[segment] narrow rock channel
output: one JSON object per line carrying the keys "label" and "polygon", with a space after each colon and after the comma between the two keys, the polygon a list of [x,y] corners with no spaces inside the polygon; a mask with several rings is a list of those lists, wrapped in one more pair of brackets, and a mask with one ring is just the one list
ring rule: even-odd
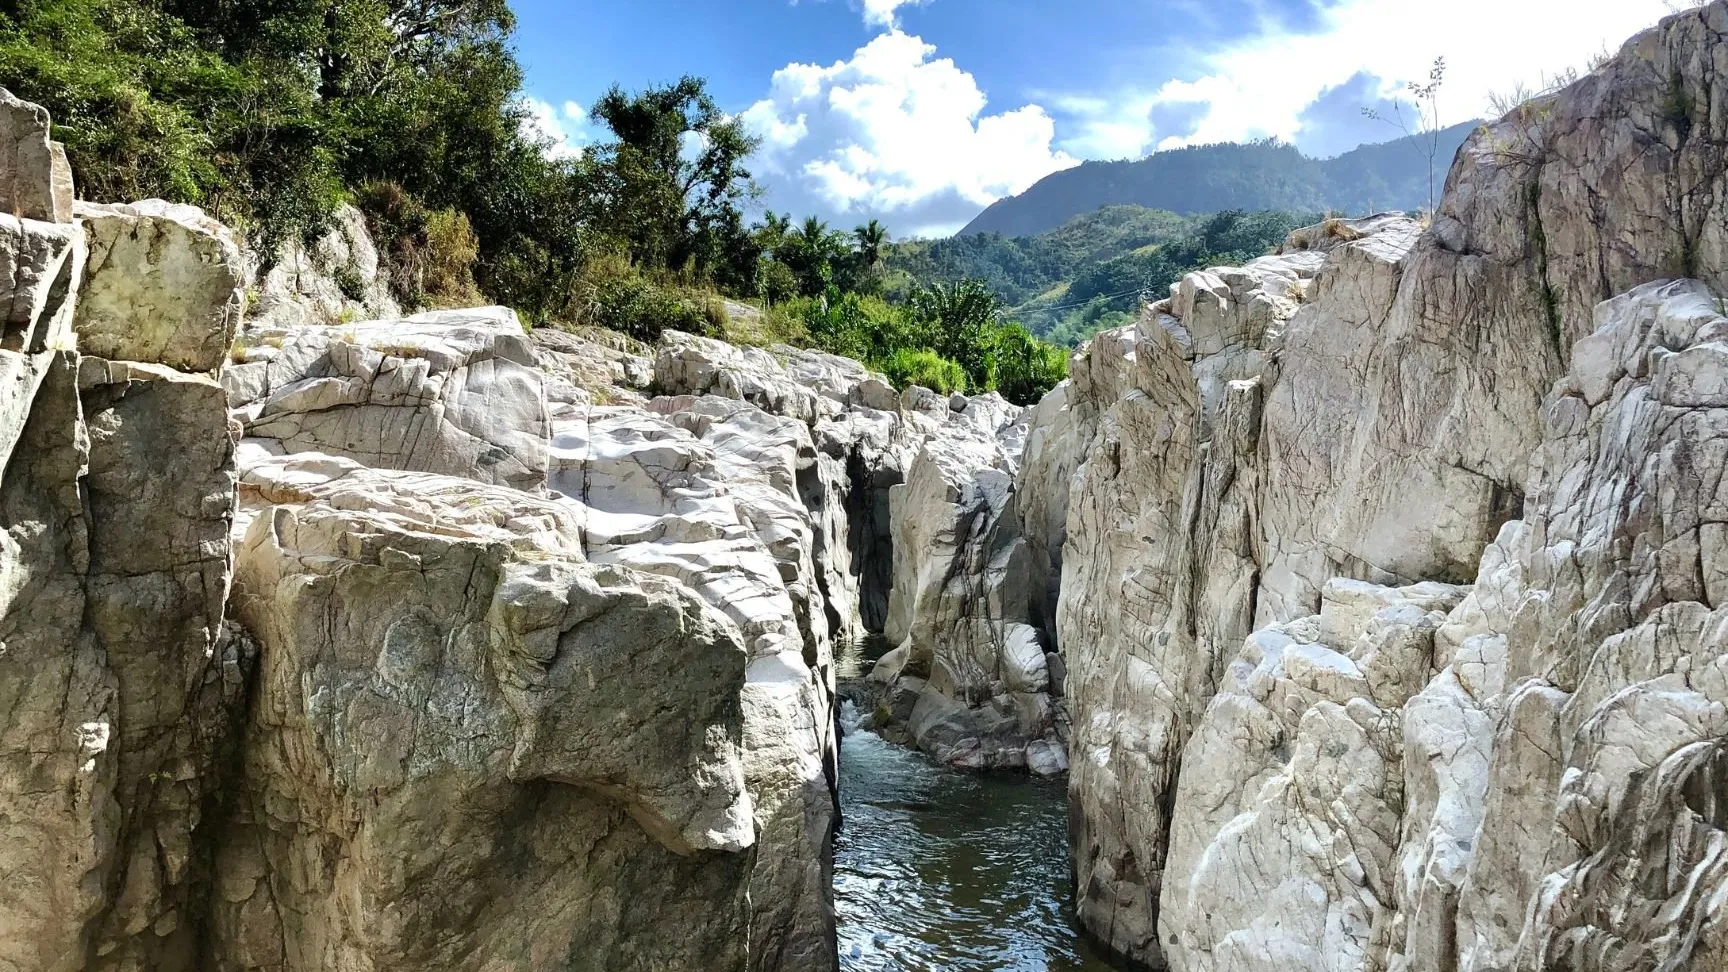
{"label": "narrow rock channel", "polygon": [[[847,972],[1108,972],[1112,968],[1080,937],[1074,916],[1071,872],[1067,860],[1066,778],[1039,778],[1016,772],[970,772],[950,769],[861,727],[856,705],[846,701],[841,710],[842,739],[839,775],[842,823],[836,843],[834,875],[841,968]],[[841,654],[842,679],[874,654],[868,644]]]}

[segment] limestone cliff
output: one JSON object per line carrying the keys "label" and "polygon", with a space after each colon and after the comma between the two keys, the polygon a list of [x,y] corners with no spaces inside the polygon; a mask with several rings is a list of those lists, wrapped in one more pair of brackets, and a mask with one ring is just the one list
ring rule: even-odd
{"label": "limestone cliff", "polygon": [[437,312],[402,320],[328,325],[282,307],[243,323],[248,260],[226,229],[189,206],[76,204],[44,111],[6,95],[0,103],[9,292],[0,389],[0,810],[1,852],[0,969],[40,970],[503,968],[800,970],[835,966],[828,846],[834,825],[832,641],[821,530],[847,535],[845,475],[824,486],[810,424],[716,397],[595,406],[574,360],[622,385],[647,380],[628,354],[590,354],[582,339],[533,341],[507,309]]}
{"label": "limestone cliff", "polygon": [[1075,358],[1071,381],[1034,410],[1016,495],[1045,621],[1067,668],[1074,848],[1082,921],[1120,954],[1186,972],[1322,970],[1709,969],[1728,964],[1728,819],[1723,819],[1725,534],[1718,528],[1728,419],[1728,122],[1727,3],[1668,17],[1586,78],[1482,128],[1462,148],[1431,227],[1394,216],[1329,222],[1294,234],[1278,255],[1188,276],[1133,327],[1101,335]]}

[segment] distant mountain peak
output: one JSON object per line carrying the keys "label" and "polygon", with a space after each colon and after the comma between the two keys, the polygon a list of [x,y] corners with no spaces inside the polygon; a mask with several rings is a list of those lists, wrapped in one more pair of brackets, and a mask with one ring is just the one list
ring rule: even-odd
{"label": "distant mountain peak", "polygon": [[[1427,208],[1429,196],[1429,161],[1424,147],[1413,137],[1366,145],[1328,160],[1308,157],[1290,144],[1271,140],[1205,145],[1157,153],[1136,161],[1093,161],[1049,175],[1019,195],[996,201],[958,234],[999,233],[1008,237],[1032,236],[1058,228],[1074,217],[1111,205],[1132,205],[1190,215],[1231,210],[1339,211],[1349,213]],[[1480,122],[1470,121],[1441,131],[1433,167],[1436,197],[1457,149]]]}

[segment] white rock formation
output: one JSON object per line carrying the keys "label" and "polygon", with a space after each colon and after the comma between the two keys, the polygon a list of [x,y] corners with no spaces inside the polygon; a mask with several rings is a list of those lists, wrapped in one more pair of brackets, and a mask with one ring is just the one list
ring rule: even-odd
{"label": "white rock formation", "polygon": [[1394,215],[1324,222],[1248,266],[1191,273],[1133,326],[1101,334],[1074,358],[1070,380],[1024,414],[995,399],[894,391],[856,362],[788,348],[746,349],[672,333],[655,349],[526,332],[497,308],[323,328],[298,319],[234,329],[241,266],[220,227],[164,205],[72,208],[41,111],[0,97],[0,194],[11,200],[0,382],[0,854],[0,968],[29,970],[604,968],[781,971],[836,967],[827,855],[835,827],[835,644],[873,629],[893,637],[874,716],[944,762],[1069,772],[1079,918],[1116,952],[1176,972],[1700,972],[1728,967],[1728,155],[1728,2],[1717,0],[1637,37],[1596,73],[1480,131],[1460,154],[1431,228]]}
{"label": "white rock formation", "polygon": [[130,205],[79,204],[75,209],[88,237],[89,255],[74,322],[83,352],[112,359],[148,361],[191,372],[213,373],[227,360],[243,307],[241,252],[227,229],[195,207],[150,200]]}
{"label": "white rock formation", "polygon": [[896,557],[885,635],[899,647],[876,672],[895,691],[917,696],[906,718],[908,738],[943,764],[969,768],[1026,768],[1048,775],[1067,769],[1060,729],[1065,720],[1056,703],[1043,634],[1034,624],[1030,560],[1013,487],[1026,429],[1023,414],[996,396],[954,401],[938,423],[915,411],[904,419],[914,427],[930,425],[902,484],[891,487],[892,548],[909,554]]}
{"label": "white rock formation", "polygon": [[1401,816],[1406,802],[1404,750],[1405,741],[1444,744],[1443,719],[1425,716],[1442,698],[1424,699],[1421,722],[1404,723],[1405,706],[1426,681],[1432,664],[1436,632],[1463,590],[1430,583],[1396,590],[1341,579],[1326,586],[1320,614],[1253,633],[1223,679],[1185,749],[1172,823],[1160,922],[1164,955],[1174,969],[1372,969],[1394,913]]}
{"label": "white rock formation", "polygon": [[[1720,749],[1725,744],[1716,669],[1728,643],[1719,600],[1723,535],[1713,527],[1728,383],[1718,374],[1725,276],[1723,119],[1700,106],[1727,103],[1718,60],[1728,7],[1719,2],[1669,18],[1584,80],[1479,132],[1462,152],[1431,230],[1395,218],[1331,222],[1294,234],[1280,255],[1187,278],[1134,328],[1100,335],[1075,361],[1072,382],[1034,411],[1018,492],[1036,580],[1059,570],[1056,623],[1073,723],[1071,786],[1081,919],[1121,953],[1181,970],[1703,969],[1725,962]],[[1476,582],[1457,609],[1425,593]]]}
{"label": "white rock formation", "polygon": [[840,415],[849,404],[867,404],[877,408],[887,407],[893,391],[878,377],[855,361],[819,352],[777,345],[767,349],[732,346],[720,341],[672,331],[662,337],[655,363],[655,380],[661,391],[673,394],[713,395],[747,401],[767,411],[811,423]]}
{"label": "white rock formation", "polygon": [[378,467],[459,475],[524,489],[543,487],[547,469],[548,420],[544,378],[516,314],[502,307],[473,310],[428,312],[402,321],[376,321],[336,327],[249,327],[222,379],[247,425],[247,435],[286,453],[313,451],[350,458]]}
{"label": "white rock formation", "polygon": [[253,326],[284,328],[311,325],[334,325],[363,320],[395,319],[404,312],[394,297],[381,266],[381,256],[369,234],[364,213],[346,203],[337,209],[332,225],[308,246],[297,240],[286,241],[271,258],[249,247],[244,256],[251,299],[246,314]]}
{"label": "white rock formation", "polygon": [[[649,408],[568,405],[555,414],[551,486],[578,510],[588,558],[674,579],[734,625],[749,660],[742,696],[745,771],[755,798],[757,847],[750,897],[757,919],[752,939],[753,967],[818,967],[835,963],[828,862],[834,825],[835,728],[832,642],[815,559],[815,530],[799,494],[799,480],[816,462],[808,426],[735,400],[687,397],[652,401]],[[783,965],[760,966],[770,956]]]}
{"label": "white rock formation", "polygon": [[[222,235],[190,218],[159,236],[161,261],[87,260],[86,237],[104,246],[106,215],[76,223],[11,219],[0,282],[10,308],[0,358],[0,463],[0,711],[0,868],[10,890],[0,896],[0,966],[23,970],[84,968],[98,954],[109,968],[176,968],[198,949],[197,912],[209,887],[208,804],[216,798],[227,737],[243,701],[247,652],[224,626],[234,489],[234,436],[221,387],[208,377],[175,370],[202,365],[199,349],[207,339],[226,347],[227,301],[239,284]],[[59,154],[42,151],[47,115],[8,98],[0,108],[0,141],[14,210],[71,220],[70,190]],[[140,306],[179,309],[130,336],[107,330],[114,316],[83,316],[78,299],[92,292],[96,308],[123,292]],[[78,353],[80,319],[117,340],[93,342],[131,361]],[[211,296],[211,304],[181,303],[168,289]]]}
{"label": "white rock formation", "polygon": [[0,212],[19,219],[63,224],[73,222],[74,187],[69,163],[63,146],[51,139],[52,129],[48,112],[40,106],[23,101],[0,87]]}
{"label": "white rock formation", "polygon": [[[584,560],[577,512],[563,503],[461,478],[371,469],[346,460],[308,454],[250,462],[240,486],[249,524],[237,555],[236,599],[239,618],[260,640],[260,672],[245,734],[243,790],[218,852],[212,931],[235,967],[297,966],[389,968],[538,962],[552,954],[607,968],[745,968],[750,905],[741,867],[756,836],[745,778],[742,690],[748,656],[735,628],[682,584]],[[351,900],[366,902],[367,922],[357,925],[347,915]],[[653,926],[680,929],[676,935],[643,933]]]}
{"label": "white rock formation", "polygon": [[[828,847],[834,825],[832,648],[815,516],[805,506],[820,460],[808,425],[729,400],[680,398],[629,410],[592,407],[573,345],[533,344],[509,311],[486,309],[332,327],[256,322],[238,333],[243,263],[229,234],[196,210],[155,203],[77,207],[78,222],[16,219],[3,253],[9,308],[0,362],[0,706],[0,870],[17,893],[0,895],[0,967],[19,970],[384,969],[532,966],[773,971],[835,967]],[[555,454],[550,400],[564,423],[604,424],[609,458],[578,477],[614,499],[643,484],[668,504],[660,535],[591,495],[569,498],[547,487],[571,470],[568,449]],[[53,199],[52,153],[22,151],[48,130],[39,108],[6,104],[0,121],[21,144],[6,173],[15,198]],[[709,484],[689,491],[625,441],[638,432],[675,441]],[[609,379],[646,385],[648,362],[624,353],[602,360]]]}

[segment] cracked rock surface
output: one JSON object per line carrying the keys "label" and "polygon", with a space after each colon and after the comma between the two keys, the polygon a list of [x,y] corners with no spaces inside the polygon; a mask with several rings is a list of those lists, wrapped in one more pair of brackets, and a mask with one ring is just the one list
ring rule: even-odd
{"label": "cracked rock surface", "polygon": [[1075,359],[1071,381],[1034,410],[1017,491],[1036,583],[1046,588],[1073,721],[1070,786],[1080,918],[1119,953],[1176,970],[1707,969],[1725,962],[1721,790],[1724,550],[1719,514],[1728,385],[1723,376],[1724,87],[1728,4],[1714,3],[1665,19],[1584,79],[1484,127],[1462,149],[1431,227],[1393,216],[1332,221],[1294,233],[1276,256],[1188,276],[1132,328],[1101,334]]}

